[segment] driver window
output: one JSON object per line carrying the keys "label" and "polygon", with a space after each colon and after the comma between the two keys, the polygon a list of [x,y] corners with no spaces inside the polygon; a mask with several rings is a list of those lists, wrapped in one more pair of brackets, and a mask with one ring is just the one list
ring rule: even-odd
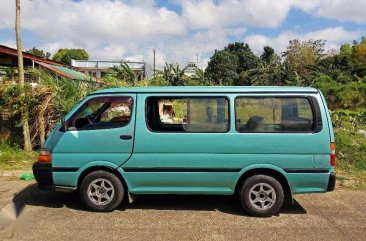
{"label": "driver window", "polygon": [[103,104],[104,103],[95,103],[88,105],[87,108],[86,108],[82,111],[76,116],[76,119],[84,118],[88,118],[92,116],[91,115],[97,111]]}
{"label": "driver window", "polygon": [[87,129],[108,128],[119,127],[127,125],[130,120],[132,109],[132,97],[97,97],[90,100],[81,107],[68,123],[71,128],[73,127],[77,129]]}

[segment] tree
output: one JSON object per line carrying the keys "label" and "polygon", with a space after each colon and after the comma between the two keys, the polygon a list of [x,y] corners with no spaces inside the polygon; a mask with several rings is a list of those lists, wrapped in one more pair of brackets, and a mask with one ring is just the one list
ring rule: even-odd
{"label": "tree", "polygon": [[118,66],[114,66],[109,72],[109,75],[118,80],[123,81],[130,85],[136,85],[137,80],[137,76],[136,74],[130,67],[127,63],[120,63],[122,64]]}
{"label": "tree", "polygon": [[206,75],[209,80],[214,84],[219,85],[233,85],[240,75],[237,73],[238,65],[238,56],[225,50],[216,51],[210,59],[207,66],[206,71]]}
{"label": "tree", "polygon": [[261,58],[263,62],[268,63],[266,64],[270,63],[271,60],[275,53],[274,49],[269,46],[265,46],[264,49],[264,51],[260,57]]}
{"label": "tree", "polygon": [[179,65],[177,64],[170,64],[166,63],[164,67],[163,74],[164,78],[173,86],[183,86],[185,83],[185,78],[184,80],[185,72],[186,68],[180,69]]}
{"label": "tree", "polygon": [[366,65],[366,37],[362,37],[362,39],[360,43],[356,42],[354,43],[353,50],[353,56],[352,56],[355,62],[360,65]]}
{"label": "tree", "polygon": [[257,68],[260,63],[260,58],[255,55],[250,48],[248,44],[245,44],[241,42],[236,42],[234,43],[229,43],[224,49],[224,51],[227,51],[232,54],[236,56],[237,56],[237,74],[239,74],[244,71]]}
{"label": "tree", "polygon": [[71,59],[78,60],[88,60],[89,58],[89,56],[85,49],[59,49],[55,54],[53,57],[53,60],[61,62],[68,65],[71,65]]}
{"label": "tree", "polygon": [[205,82],[205,74],[204,70],[197,67],[196,66],[194,74],[191,76],[191,80],[192,79],[196,81],[201,84],[205,84],[206,80]]}
{"label": "tree", "polygon": [[26,51],[26,52],[42,58],[49,59],[51,54],[49,52],[45,52],[42,50],[38,49],[35,47],[33,47],[33,48]]}
{"label": "tree", "polygon": [[344,56],[351,56],[352,54],[352,46],[350,44],[346,43],[347,44],[342,44],[340,50],[340,54]]}
{"label": "tree", "polygon": [[[26,99],[25,96],[25,91],[24,68],[23,64],[22,43],[20,27],[20,10],[21,12],[20,0],[16,0],[16,22],[15,26],[16,36],[17,47],[18,63],[18,68],[19,82],[22,89],[22,95],[21,93],[22,98]],[[32,147],[30,135],[30,130],[28,121],[29,119],[28,112],[22,108],[21,115],[21,122],[23,127],[24,149],[26,151],[31,151]]]}
{"label": "tree", "polygon": [[284,62],[287,67],[293,71],[298,75],[306,78],[310,76],[311,72],[306,67],[311,65],[315,65],[325,56],[324,52],[325,52],[324,46],[326,41],[322,40],[310,40],[303,42],[301,42],[297,39],[289,41],[289,45],[286,50],[286,51],[281,54],[285,58]]}
{"label": "tree", "polygon": [[256,69],[255,74],[252,78],[252,85],[273,86],[282,86],[284,83],[284,70],[283,65],[282,65],[280,56],[273,52],[271,47],[265,47],[265,52],[260,57],[264,60],[262,64]]}
{"label": "tree", "polygon": [[242,73],[256,68],[260,65],[261,59],[253,53],[248,44],[246,44],[239,42],[230,43],[222,50],[218,51],[216,50],[214,54],[211,58],[209,62],[206,70],[208,78],[215,84],[225,85],[229,85],[238,84],[242,82],[238,76],[242,76]]}

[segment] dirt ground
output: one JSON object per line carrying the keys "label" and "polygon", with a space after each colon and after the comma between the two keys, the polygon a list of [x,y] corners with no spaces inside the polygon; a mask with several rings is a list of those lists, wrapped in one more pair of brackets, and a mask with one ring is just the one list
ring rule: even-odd
{"label": "dirt ground", "polygon": [[[171,196],[163,195],[138,197],[133,204],[124,203],[118,210],[110,213],[95,213],[84,210],[77,194],[63,193],[56,193],[38,190],[34,182],[20,181],[2,177],[0,181],[0,209],[12,202],[23,208],[23,212],[11,227],[16,227],[21,220],[30,224],[28,229],[23,230],[16,239],[27,240],[173,240],[365,240],[366,226],[366,191],[337,190],[333,192],[324,194],[296,195],[295,205],[286,205],[278,216],[267,218],[256,218],[245,215],[234,197],[224,196]],[[11,238],[12,233],[17,233],[25,228],[18,229],[14,232],[9,227],[0,231],[0,240]]]}

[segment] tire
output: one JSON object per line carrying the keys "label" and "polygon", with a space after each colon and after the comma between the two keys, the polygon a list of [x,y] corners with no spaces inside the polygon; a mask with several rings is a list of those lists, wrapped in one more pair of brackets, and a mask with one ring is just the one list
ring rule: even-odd
{"label": "tire", "polygon": [[239,194],[240,202],[244,210],[249,214],[253,216],[262,217],[269,217],[278,213],[282,206],[284,202],[284,193],[282,185],[274,178],[270,176],[262,175],[255,175],[248,178],[244,181]]}
{"label": "tire", "polygon": [[122,202],[124,195],[124,188],[119,178],[115,175],[109,172],[103,171],[96,171],[88,174],[83,180],[81,184],[79,193],[82,201],[90,210],[102,212],[107,212],[112,211]]}

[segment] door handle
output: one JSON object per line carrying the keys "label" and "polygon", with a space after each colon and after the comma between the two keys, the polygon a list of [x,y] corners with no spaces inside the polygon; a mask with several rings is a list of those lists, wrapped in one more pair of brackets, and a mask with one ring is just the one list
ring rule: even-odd
{"label": "door handle", "polygon": [[132,138],[132,136],[130,135],[122,135],[121,134],[120,139],[125,140],[131,140]]}

